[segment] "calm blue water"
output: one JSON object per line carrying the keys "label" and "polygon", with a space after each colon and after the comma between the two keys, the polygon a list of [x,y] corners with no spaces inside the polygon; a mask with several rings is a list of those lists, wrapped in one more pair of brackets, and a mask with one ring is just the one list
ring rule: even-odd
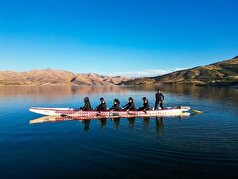
{"label": "calm blue water", "polygon": [[0,178],[35,178],[128,178],[203,178],[238,178],[238,89],[230,89],[187,87],[162,87],[166,97],[165,106],[188,105],[195,109],[203,110],[204,114],[200,115],[193,115],[187,118],[152,118],[148,120],[139,118],[135,119],[121,119],[117,121],[108,120],[92,120],[87,123],[76,121],[70,121],[30,125],[28,121],[42,116],[28,112],[30,106],[49,107],[81,107],[84,96],[89,96],[94,107],[99,103],[98,99],[102,96],[106,98],[109,108],[115,96],[120,99],[121,103],[125,104],[129,96],[134,97],[138,108],[141,104],[141,97],[146,96],[152,104],[154,100],[154,93],[153,88],[77,87],[0,87]]}

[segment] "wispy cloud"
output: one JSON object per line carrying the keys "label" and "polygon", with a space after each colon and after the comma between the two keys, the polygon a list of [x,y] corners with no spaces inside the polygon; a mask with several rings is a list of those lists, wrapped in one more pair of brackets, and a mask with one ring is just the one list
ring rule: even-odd
{"label": "wispy cloud", "polygon": [[182,70],[187,68],[175,68],[173,69],[151,69],[140,71],[135,71],[121,72],[117,72],[112,74],[113,76],[122,75],[120,76],[136,77],[150,77],[162,75],[176,71]]}

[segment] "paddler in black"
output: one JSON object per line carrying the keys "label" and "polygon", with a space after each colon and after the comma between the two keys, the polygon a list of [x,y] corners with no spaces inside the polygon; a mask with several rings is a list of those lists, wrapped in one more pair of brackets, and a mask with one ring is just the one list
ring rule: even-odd
{"label": "paddler in black", "polygon": [[106,111],[107,109],[106,103],[104,99],[105,98],[100,98],[100,102],[101,102],[99,106],[96,107],[96,110],[99,111]]}
{"label": "paddler in black", "polygon": [[131,111],[129,110],[133,111],[137,109],[136,108],[134,104],[133,98],[131,97],[130,96],[128,100],[130,101],[125,105],[123,106],[125,111]]}
{"label": "paddler in black", "polygon": [[80,110],[87,111],[93,110],[91,109],[91,105],[88,97],[85,97],[84,100],[84,106],[80,108]]}
{"label": "paddler in black", "polygon": [[145,97],[142,98],[143,102],[143,107],[141,107],[138,109],[142,111],[149,110],[150,110],[150,106],[147,98]]}
{"label": "paddler in black", "polygon": [[160,89],[158,89],[156,94],[155,97],[156,98],[155,105],[154,109],[156,110],[158,106],[159,103],[162,110],[163,108],[164,110],[163,103],[164,99],[164,95],[161,93]]}
{"label": "paddler in black", "polygon": [[112,107],[109,109],[115,111],[120,111],[121,110],[120,105],[120,101],[118,99],[114,99],[114,103]]}

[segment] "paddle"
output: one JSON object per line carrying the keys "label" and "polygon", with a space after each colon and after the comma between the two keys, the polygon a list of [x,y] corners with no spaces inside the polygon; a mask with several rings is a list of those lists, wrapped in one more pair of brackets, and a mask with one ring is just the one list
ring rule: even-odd
{"label": "paddle", "polygon": [[203,112],[203,111],[192,109],[191,110],[191,111],[197,114],[202,114]]}

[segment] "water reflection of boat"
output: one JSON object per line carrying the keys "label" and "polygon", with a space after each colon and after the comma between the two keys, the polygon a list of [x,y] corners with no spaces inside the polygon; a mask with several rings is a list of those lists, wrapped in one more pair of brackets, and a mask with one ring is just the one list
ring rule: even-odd
{"label": "water reflection of boat", "polygon": [[84,125],[84,130],[87,131],[90,129],[90,124],[91,120],[89,119],[87,120],[82,120],[82,122]]}
{"label": "water reflection of boat", "polygon": [[120,122],[120,118],[113,118],[115,119],[110,119],[114,122],[113,127],[114,130],[118,129]]}
{"label": "water reflection of boat", "polygon": [[[156,126],[156,130],[159,137],[162,133],[164,127],[163,118],[163,117],[158,118],[157,116],[155,119]],[[179,118],[180,120],[180,117]]]}
{"label": "water reflection of boat", "polygon": [[100,122],[101,129],[105,128],[107,123],[107,118],[101,118],[103,119],[99,119],[99,124]]}
{"label": "water reflection of boat", "polygon": [[[44,116],[39,118],[31,120],[30,119],[30,124],[44,123],[51,122],[58,122],[67,121],[78,120],[86,124],[89,124],[91,120],[96,119],[100,120],[100,123],[105,126],[106,120],[105,116],[98,116],[90,117],[92,116],[87,117],[83,116]],[[121,116],[110,116],[109,118],[114,121],[114,128],[118,128]],[[125,117],[128,119],[132,126],[133,126],[136,118],[134,115],[129,115]],[[165,115],[165,117],[181,117],[179,118],[190,116],[190,113],[186,113],[186,112],[179,115],[173,116],[169,116]],[[150,118],[146,117],[141,117],[145,120],[147,120]],[[162,117],[161,115],[160,117]]]}
{"label": "water reflection of boat", "polygon": [[[32,124],[42,123],[53,122],[60,122],[64,121],[75,120],[73,117],[65,116],[66,117],[58,116],[44,116],[39,118],[31,120],[30,121],[29,123]],[[77,119],[80,120],[84,120],[82,119]]]}
{"label": "water reflection of boat", "polygon": [[129,126],[129,128],[133,128],[135,123],[136,118],[134,117],[132,118],[128,118]]}
{"label": "water reflection of boat", "polygon": [[148,126],[149,126],[150,118],[151,117],[146,117],[144,118],[143,119],[143,125],[145,130],[147,130]]}

